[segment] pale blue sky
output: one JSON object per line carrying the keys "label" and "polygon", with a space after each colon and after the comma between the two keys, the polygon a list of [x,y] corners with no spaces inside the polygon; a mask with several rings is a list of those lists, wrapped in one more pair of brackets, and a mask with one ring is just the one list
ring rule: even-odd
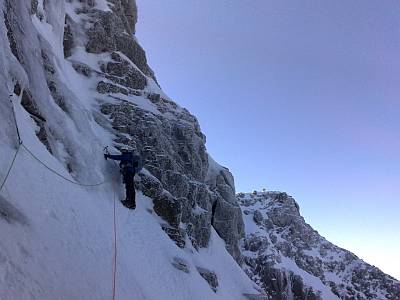
{"label": "pale blue sky", "polygon": [[207,148],[215,159],[229,168],[235,176],[237,191],[249,191],[263,188],[286,191],[296,198],[307,221],[329,240],[354,252],[363,259],[400,279],[400,58],[400,2],[396,0],[306,0],[300,1],[268,0],[137,0],[139,9],[138,37],[147,52],[149,61],[166,93],[197,116],[203,131],[207,136]]}

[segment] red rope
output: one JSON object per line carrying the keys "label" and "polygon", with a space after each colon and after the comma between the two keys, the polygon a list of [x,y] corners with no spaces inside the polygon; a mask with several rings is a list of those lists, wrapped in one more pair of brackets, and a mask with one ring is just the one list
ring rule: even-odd
{"label": "red rope", "polygon": [[117,237],[116,218],[116,195],[115,188],[114,188],[113,207],[113,219],[114,239],[114,247],[113,266],[113,283],[112,287],[113,293],[113,298],[111,299],[115,300],[116,298],[116,279],[117,259]]}

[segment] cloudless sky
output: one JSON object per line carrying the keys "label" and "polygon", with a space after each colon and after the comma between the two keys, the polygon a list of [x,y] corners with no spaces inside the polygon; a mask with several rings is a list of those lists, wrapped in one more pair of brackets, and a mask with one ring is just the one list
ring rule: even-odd
{"label": "cloudless sky", "polygon": [[137,0],[139,11],[137,34],[160,83],[167,94],[198,117],[201,127],[207,138],[207,149],[216,160],[230,169],[235,177],[237,191],[250,191],[263,189],[285,191],[296,198],[300,205],[302,214],[310,224],[329,240],[353,252],[371,264],[400,279],[400,39],[400,2],[396,0],[302,0]]}

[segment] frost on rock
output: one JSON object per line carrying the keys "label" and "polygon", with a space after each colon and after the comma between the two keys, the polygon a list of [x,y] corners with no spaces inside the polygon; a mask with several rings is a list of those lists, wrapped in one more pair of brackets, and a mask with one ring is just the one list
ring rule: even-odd
{"label": "frost on rock", "polygon": [[204,268],[200,267],[197,267],[197,270],[201,276],[205,279],[210,286],[211,289],[215,292],[217,292],[218,285],[218,279],[217,275],[213,272]]}
{"label": "frost on rock", "polygon": [[387,299],[392,300],[400,298],[399,282],[372,266],[364,262],[351,253],[332,244],[319,235],[304,219],[300,214],[298,205],[294,199],[285,193],[277,192],[257,192],[247,194],[241,193],[236,196],[243,210],[246,228],[246,235],[242,242],[242,248],[245,262],[244,268],[252,279],[263,287],[266,292],[274,299],[325,299]]}
{"label": "frost on rock", "polygon": [[[228,251],[240,262],[241,256],[238,243],[243,234],[243,226],[240,209],[236,201],[232,175],[224,167],[209,178],[209,158],[205,146],[205,138],[195,117],[167,97],[157,86],[151,85],[155,78],[147,63],[144,51],[131,36],[126,35],[126,25],[120,17],[121,12],[119,2],[115,1],[112,11],[107,12],[87,9],[78,13],[88,15],[92,22],[87,32],[88,39],[85,48],[89,53],[101,54],[102,58],[92,70],[84,73],[95,73],[97,78],[96,91],[106,97],[98,97],[97,101],[104,116],[111,121],[116,148],[126,143],[137,150],[145,159],[146,168],[151,176],[142,173],[138,186],[144,194],[154,199],[155,210],[169,225],[163,227],[170,237],[181,247],[185,246],[186,234],[195,248],[207,247],[212,225],[226,242]],[[77,58],[73,56],[76,65]]]}

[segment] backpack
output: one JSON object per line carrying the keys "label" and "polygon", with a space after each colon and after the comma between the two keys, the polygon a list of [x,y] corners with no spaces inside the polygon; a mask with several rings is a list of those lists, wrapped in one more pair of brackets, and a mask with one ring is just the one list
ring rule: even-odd
{"label": "backpack", "polygon": [[141,157],[142,156],[137,155],[133,155],[132,158],[132,165],[136,170],[137,173],[141,171],[143,167],[143,161]]}
{"label": "backpack", "polygon": [[141,157],[137,155],[132,155],[130,160],[124,161],[121,165],[122,170],[125,172],[137,173],[141,171],[143,167],[143,162]]}

